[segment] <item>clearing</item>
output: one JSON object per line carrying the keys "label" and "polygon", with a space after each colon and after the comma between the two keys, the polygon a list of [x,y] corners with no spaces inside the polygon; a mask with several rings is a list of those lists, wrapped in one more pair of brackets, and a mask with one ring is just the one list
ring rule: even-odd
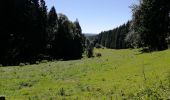
{"label": "clearing", "polygon": [[162,52],[144,53],[140,53],[138,49],[131,50],[129,49],[122,50],[100,49],[95,49],[95,52],[99,52],[103,55],[101,57],[89,58],[84,57],[80,60],[64,61],[58,61],[48,62],[44,61],[39,64],[22,66],[16,66],[0,67],[0,95],[4,95],[7,100],[99,100],[132,99],[144,99],[142,100],[151,99],[170,99],[170,50],[160,51]]}

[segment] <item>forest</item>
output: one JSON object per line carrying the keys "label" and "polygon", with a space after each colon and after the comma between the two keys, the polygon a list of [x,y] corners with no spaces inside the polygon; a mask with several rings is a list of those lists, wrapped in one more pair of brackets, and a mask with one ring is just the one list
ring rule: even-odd
{"label": "forest", "polygon": [[132,20],[131,20],[124,24],[112,30],[102,32],[97,36],[95,41],[100,44],[108,48],[116,49],[135,48],[142,48],[146,50],[146,49],[150,51],[158,51],[167,49],[169,44],[170,44],[170,1],[168,0],[140,0],[140,3],[131,5],[130,7],[132,10],[133,15],[132,16]]}
{"label": "forest", "polygon": [[[132,18],[118,27],[113,28],[107,31],[103,31],[98,34],[83,34],[83,28],[80,20],[71,21],[65,14],[57,12],[56,5],[48,9],[45,0],[1,0],[0,7],[0,89],[0,100],[170,100],[170,20],[170,0],[139,0],[139,4],[133,4],[129,5],[132,12]],[[103,0],[94,0],[97,6],[98,2]],[[86,20],[85,12],[81,11]],[[105,21],[109,20],[109,24],[111,19],[104,19]],[[95,24],[90,21],[90,23],[97,26],[96,22]],[[112,1],[115,3],[122,0]],[[78,7],[82,5],[75,5]]]}
{"label": "forest", "polygon": [[49,60],[54,59],[77,59],[82,57],[82,54],[84,50],[84,46],[85,38],[83,34],[82,35],[82,30],[80,25],[78,19],[74,22],[70,21],[66,15],[57,13],[54,7],[52,7],[48,12],[46,4],[44,0],[3,0],[1,3],[1,12],[0,16],[1,20],[0,35],[0,47],[1,45],[0,54],[0,64],[5,65],[18,65],[20,62],[25,63],[23,62],[35,63],[35,61],[37,61],[45,59]]}
{"label": "forest", "polygon": [[130,22],[127,22],[127,23],[120,26],[112,30],[101,32],[97,37],[96,35],[95,41],[100,44],[104,46],[105,47],[113,49],[124,49],[128,48],[128,46],[125,40],[126,35],[129,33]]}
{"label": "forest", "polygon": [[[81,58],[85,48],[86,37],[82,34],[82,30],[80,25],[78,19],[73,22],[69,20],[67,16],[63,14],[57,13],[54,6],[48,11],[46,4],[44,0],[6,0],[1,3],[1,10],[2,14],[0,15],[1,19],[1,24],[0,31],[1,29],[0,40],[0,46],[3,47],[0,51],[0,64],[5,65],[17,65],[21,62],[35,63],[35,61],[46,59],[48,60],[57,59],[77,59]],[[131,20],[124,24],[112,30],[102,32],[96,36],[94,44],[98,43],[108,48],[115,49],[138,48],[142,48],[151,51],[163,50],[167,49],[170,42],[170,5],[169,0],[140,0],[140,4],[134,4],[130,6],[132,10],[133,15]]]}

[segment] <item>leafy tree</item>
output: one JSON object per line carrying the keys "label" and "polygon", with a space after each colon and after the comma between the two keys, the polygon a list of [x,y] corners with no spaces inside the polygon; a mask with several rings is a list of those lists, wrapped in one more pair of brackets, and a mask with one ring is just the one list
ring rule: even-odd
{"label": "leafy tree", "polygon": [[168,26],[169,26],[168,22],[169,18],[169,10],[168,12],[169,6],[169,0],[142,0],[140,4],[141,5],[135,5],[132,10],[133,12],[133,18],[131,28],[131,33],[129,34],[134,34],[134,36],[137,36],[139,41],[135,41],[139,47],[147,47],[151,50],[163,50],[167,48],[167,44],[166,40],[168,31]]}

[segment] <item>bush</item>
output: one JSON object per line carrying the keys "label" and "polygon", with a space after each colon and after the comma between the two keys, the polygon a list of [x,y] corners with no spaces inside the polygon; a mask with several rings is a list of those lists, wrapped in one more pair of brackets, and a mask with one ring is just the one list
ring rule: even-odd
{"label": "bush", "polygon": [[103,55],[100,53],[96,53],[96,57],[101,57]]}
{"label": "bush", "polygon": [[28,62],[26,62],[25,65],[30,65],[30,63]]}
{"label": "bush", "polygon": [[61,88],[59,91],[59,95],[64,96],[65,95],[65,91],[64,88]]}
{"label": "bush", "polygon": [[168,44],[168,48],[170,48],[170,35],[167,39],[166,37],[166,40]]}
{"label": "bush", "polygon": [[47,63],[49,61],[47,60],[42,60],[41,63]]}
{"label": "bush", "polygon": [[95,44],[91,43],[87,46],[87,57],[89,58],[93,57],[93,53],[94,45]]}
{"label": "bush", "polygon": [[103,48],[103,46],[97,43],[95,46],[95,47],[99,49],[99,48]]}
{"label": "bush", "polygon": [[19,65],[20,67],[25,66],[25,63],[20,63]]}
{"label": "bush", "polygon": [[87,51],[87,57],[89,58],[93,57],[93,48],[88,48]]}
{"label": "bush", "polygon": [[38,61],[34,62],[37,64],[40,64],[40,62]]}

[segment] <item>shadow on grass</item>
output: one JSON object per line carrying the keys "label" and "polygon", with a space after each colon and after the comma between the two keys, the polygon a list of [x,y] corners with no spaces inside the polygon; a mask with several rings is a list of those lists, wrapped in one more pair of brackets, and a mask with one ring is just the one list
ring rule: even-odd
{"label": "shadow on grass", "polygon": [[[134,55],[139,55],[148,53],[149,55],[149,53],[158,52],[165,51],[163,50],[158,50],[146,48],[141,48],[137,51],[139,52]],[[166,50],[166,49],[165,48],[165,50]]]}

